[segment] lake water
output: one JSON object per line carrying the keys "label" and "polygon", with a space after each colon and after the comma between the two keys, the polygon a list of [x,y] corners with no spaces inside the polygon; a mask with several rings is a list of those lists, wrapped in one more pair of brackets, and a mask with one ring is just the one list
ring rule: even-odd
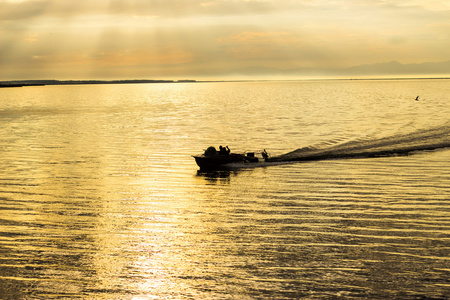
{"label": "lake water", "polygon": [[[383,81],[310,81],[58,86],[0,89],[0,299],[402,299],[450,299],[450,80],[387,80]],[[199,172],[192,155],[202,153],[210,145],[228,145],[232,151],[267,151],[282,162],[253,167],[244,165],[217,172]],[[300,162],[288,162],[293,159],[304,159]]]}

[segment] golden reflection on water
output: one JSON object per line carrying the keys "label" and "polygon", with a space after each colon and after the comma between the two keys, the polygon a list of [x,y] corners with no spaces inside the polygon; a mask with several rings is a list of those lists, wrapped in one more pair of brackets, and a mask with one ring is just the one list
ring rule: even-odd
{"label": "golden reflection on water", "polygon": [[[449,150],[422,152],[411,156],[320,161],[213,172],[199,172],[191,155],[201,152],[205,147],[229,141],[232,149],[253,150],[259,146],[286,152],[308,144],[310,140],[325,139],[331,144],[364,135],[370,123],[375,137],[386,131],[405,130],[405,125],[411,122],[400,108],[385,119],[389,126],[376,122],[386,111],[371,112],[358,106],[358,96],[325,108],[338,111],[335,122],[320,116],[320,108],[330,99],[320,91],[314,119],[295,104],[304,100],[287,95],[314,94],[315,83],[308,85],[291,83],[283,85],[245,84],[227,85],[185,85],[174,92],[161,85],[93,88],[85,96],[76,87],[45,87],[33,89],[34,97],[43,99],[27,106],[1,111],[0,206],[0,298],[132,298],[299,298],[366,297],[371,299],[428,297],[443,298],[448,289],[449,261]],[[363,110],[368,120],[353,120],[351,108]],[[433,125],[449,117],[445,112],[433,111],[437,119],[430,121]],[[339,136],[346,119],[351,118],[352,125]],[[272,103],[284,95],[289,106]],[[375,102],[365,99],[367,105],[382,110]],[[234,110],[244,98],[246,109]],[[424,124],[421,118],[411,130]],[[261,116],[272,126],[261,124]],[[224,121],[216,126],[223,113]],[[252,96],[241,97],[243,91]],[[264,98],[268,105],[260,105]]]}

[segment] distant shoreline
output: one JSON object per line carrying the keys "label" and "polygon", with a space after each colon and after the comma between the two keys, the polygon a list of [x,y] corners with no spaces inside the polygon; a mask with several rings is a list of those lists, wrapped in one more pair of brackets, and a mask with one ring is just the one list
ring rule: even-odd
{"label": "distant shoreline", "polygon": [[197,81],[195,80],[109,80],[111,81],[105,80],[17,80],[13,81],[0,81],[0,88],[17,87],[35,86],[58,85],[90,85],[113,84],[136,84],[159,83],[192,83]]}
{"label": "distant shoreline", "polygon": [[96,85],[119,84],[137,84],[160,83],[196,83],[219,82],[259,82],[282,81],[371,81],[394,80],[449,80],[450,77],[399,77],[385,78],[379,77],[377,78],[322,78],[300,79],[258,79],[228,80],[202,80],[200,81],[187,79],[185,80],[24,80],[0,81],[0,88],[28,87],[33,86],[62,85]]}

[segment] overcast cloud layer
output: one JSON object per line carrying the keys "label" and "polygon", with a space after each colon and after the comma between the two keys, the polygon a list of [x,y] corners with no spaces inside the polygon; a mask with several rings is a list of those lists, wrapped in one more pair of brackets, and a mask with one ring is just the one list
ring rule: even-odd
{"label": "overcast cloud layer", "polygon": [[343,69],[363,64],[372,64],[395,61],[405,64],[418,64],[426,62],[444,62],[450,60],[450,2],[446,0],[296,0],[76,0],[0,0],[0,80],[29,79],[81,79],[190,78],[199,79],[218,78],[227,79],[254,76],[276,77],[280,74],[300,76],[302,70],[322,70]]}

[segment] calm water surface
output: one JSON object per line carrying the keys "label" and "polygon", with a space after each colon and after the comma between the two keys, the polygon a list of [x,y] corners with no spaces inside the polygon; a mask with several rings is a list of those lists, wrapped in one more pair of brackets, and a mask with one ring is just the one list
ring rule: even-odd
{"label": "calm water surface", "polygon": [[[0,89],[0,299],[6,299],[336,299],[450,299],[450,149],[450,80],[404,80],[400,81],[327,81],[61,86]],[[220,172],[200,173],[191,155],[200,153],[208,146],[229,145],[233,151],[258,151],[265,149],[275,157],[300,148],[304,155],[316,150],[334,153],[349,151],[368,151],[381,143],[392,154],[385,157],[310,161],[240,168]],[[396,156],[397,149],[427,145],[429,149]]]}

